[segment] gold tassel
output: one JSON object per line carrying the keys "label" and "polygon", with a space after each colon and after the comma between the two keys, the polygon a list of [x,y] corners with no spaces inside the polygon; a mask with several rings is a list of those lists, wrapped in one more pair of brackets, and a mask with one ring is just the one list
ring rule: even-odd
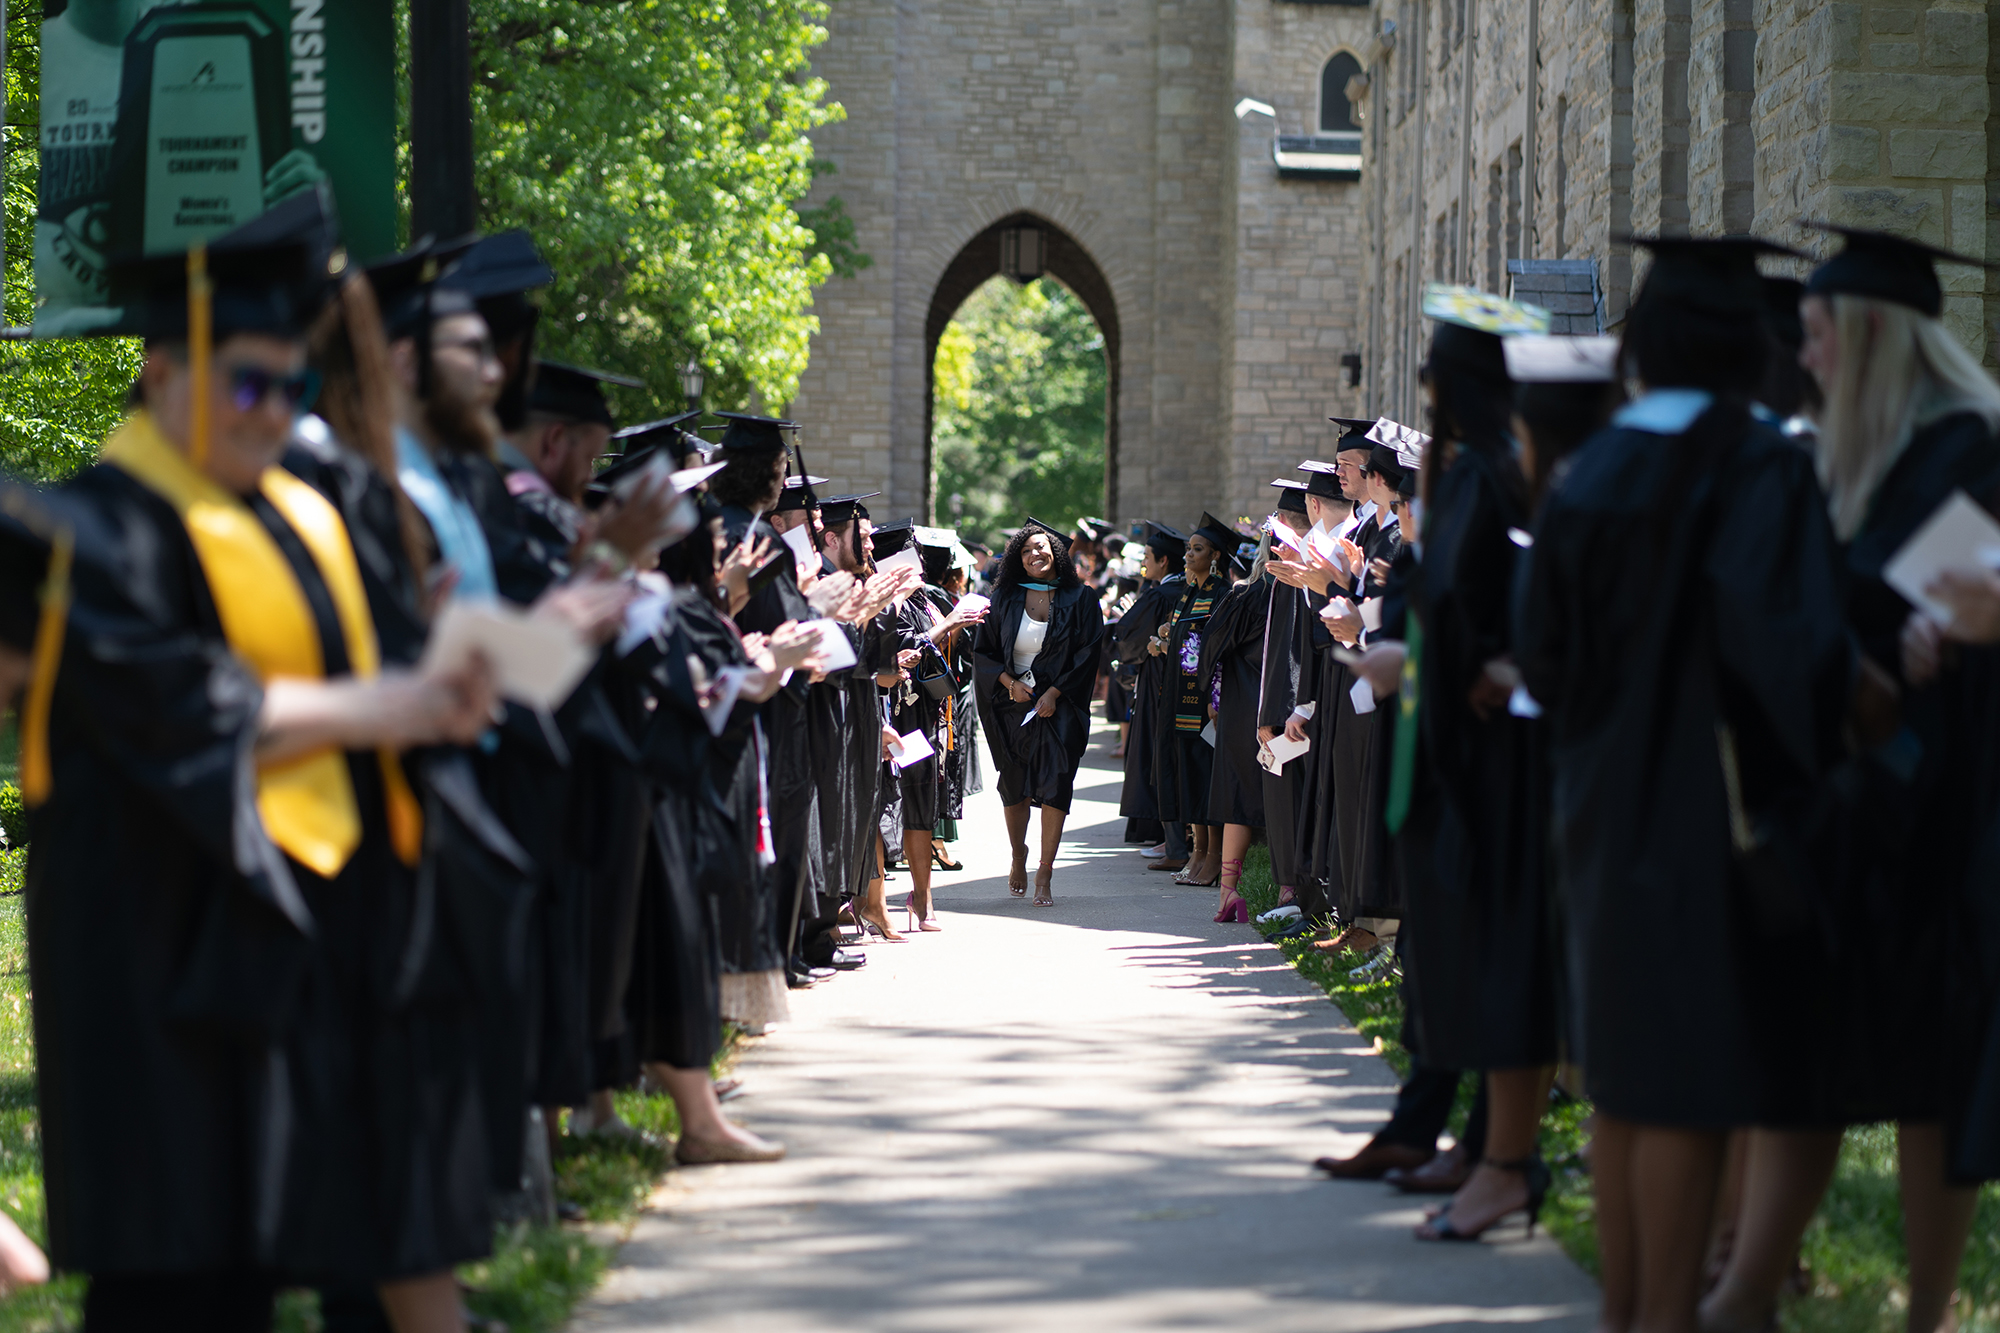
{"label": "gold tassel", "polygon": [[212,347],[212,285],[207,268],[205,243],[198,242],[190,247],[187,260],[188,296],[188,350],[191,382],[189,460],[196,469],[204,469],[208,459],[210,440],[210,367]]}
{"label": "gold tassel", "polygon": [[46,802],[52,790],[52,769],[48,733],[52,697],[63,648],[70,597],[70,578],[74,541],[73,533],[66,526],[53,536],[33,654],[32,674],[21,718],[20,785],[25,806],[38,807]]}

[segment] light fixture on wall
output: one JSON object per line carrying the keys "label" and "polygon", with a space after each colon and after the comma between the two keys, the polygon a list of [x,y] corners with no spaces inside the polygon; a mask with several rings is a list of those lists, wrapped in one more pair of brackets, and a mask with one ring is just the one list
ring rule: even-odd
{"label": "light fixture on wall", "polygon": [[1045,265],[1045,236],[1041,228],[1029,226],[1002,229],[999,235],[1000,247],[1000,271],[1017,283],[1026,284],[1043,276]]}
{"label": "light fixture on wall", "polygon": [[1347,375],[1347,388],[1358,388],[1361,384],[1363,363],[1361,353],[1351,352],[1341,355],[1339,363]]}
{"label": "light fixture on wall", "polygon": [[692,410],[699,407],[705,383],[705,373],[704,368],[696,356],[690,355],[689,359],[681,369],[680,378],[688,408]]}

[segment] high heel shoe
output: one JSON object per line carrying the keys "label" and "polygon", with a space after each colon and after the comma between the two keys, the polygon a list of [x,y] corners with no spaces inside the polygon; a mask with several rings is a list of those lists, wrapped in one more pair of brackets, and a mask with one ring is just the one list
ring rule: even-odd
{"label": "high heel shoe", "polygon": [[1223,890],[1226,900],[1214,919],[1215,923],[1249,923],[1247,904],[1242,898],[1238,889],[1244,864],[1241,858],[1220,861],[1218,869],[1217,881]]}
{"label": "high heel shoe", "polygon": [[947,856],[941,844],[933,842],[932,847],[932,854],[936,867],[942,870],[954,872],[963,870],[963,864],[952,860]]}
{"label": "high heel shoe", "polygon": [[943,929],[936,919],[933,899],[927,894],[924,909],[920,914],[915,906],[916,895],[914,889],[906,900],[906,931],[931,932],[938,932]]}
{"label": "high heel shoe", "polygon": [[1008,888],[1011,895],[1018,898],[1027,895],[1027,850],[1023,847],[1014,850],[1012,863],[1008,877]]}
{"label": "high heel shoe", "polygon": [[1414,1232],[1418,1240],[1469,1242],[1478,1240],[1500,1221],[1516,1212],[1526,1212],[1526,1237],[1532,1237],[1551,1185],[1551,1173],[1539,1155],[1535,1155],[1507,1162],[1484,1158],[1481,1165],[1522,1175],[1529,1195],[1523,1207],[1507,1210],[1476,1229],[1461,1231],[1451,1222],[1448,1208]]}
{"label": "high heel shoe", "polygon": [[1049,906],[1054,903],[1051,890],[1053,871],[1053,867],[1044,865],[1036,870],[1034,906]]}
{"label": "high heel shoe", "polygon": [[905,942],[907,937],[898,933],[890,923],[886,910],[879,919],[858,909],[857,913],[865,931],[889,942]]}

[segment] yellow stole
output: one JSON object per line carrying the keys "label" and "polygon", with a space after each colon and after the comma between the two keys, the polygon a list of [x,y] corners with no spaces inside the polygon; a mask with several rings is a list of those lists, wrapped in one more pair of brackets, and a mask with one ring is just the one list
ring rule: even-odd
{"label": "yellow stole", "polygon": [[[189,535],[230,647],[264,682],[279,678],[324,679],[325,665],[318,629],[304,590],[280,547],[244,501],[216,484],[168,444],[148,412],[133,412],[103,446],[102,461],[121,468],[172,506]],[[266,831],[280,849],[322,877],[333,878],[346,865],[361,841],[362,824],[346,758],[341,751],[329,748],[258,768],[257,808]],[[306,546],[335,606],[353,676],[365,679],[378,674],[379,651],[356,558],[340,514],[310,486],[275,466],[260,477],[259,490]],[[379,753],[392,845],[403,863],[415,866],[421,851],[422,816],[395,755],[386,748]]]}

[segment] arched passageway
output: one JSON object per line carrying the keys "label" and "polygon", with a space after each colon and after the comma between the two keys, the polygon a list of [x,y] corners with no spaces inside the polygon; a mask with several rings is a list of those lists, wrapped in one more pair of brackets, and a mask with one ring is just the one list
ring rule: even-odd
{"label": "arched passageway", "polygon": [[934,368],[939,341],[956,311],[985,281],[1004,273],[1017,276],[1003,260],[1003,233],[1032,230],[1040,233],[1040,275],[1054,278],[1081,300],[1102,333],[1106,359],[1105,492],[1107,509],[1116,505],[1121,371],[1119,320],[1109,282],[1087,250],[1052,221],[1031,213],[1018,211],[995,222],[964,244],[938,279],[927,311],[924,348],[926,509],[935,513],[935,467],[933,434]]}

